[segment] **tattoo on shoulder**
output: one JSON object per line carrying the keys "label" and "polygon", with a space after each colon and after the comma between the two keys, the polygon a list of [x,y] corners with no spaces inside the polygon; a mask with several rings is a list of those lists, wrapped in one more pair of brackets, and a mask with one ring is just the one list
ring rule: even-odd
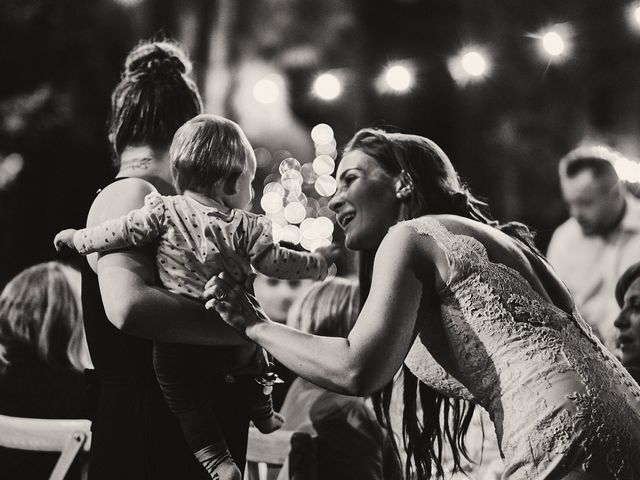
{"label": "tattoo on shoulder", "polygon": [[152,157],[140,157],[142,158],[137,158],[126,160],[121,163],[121,169],[125,170],[132,169],[138,169],[147,170],[152,162]]}

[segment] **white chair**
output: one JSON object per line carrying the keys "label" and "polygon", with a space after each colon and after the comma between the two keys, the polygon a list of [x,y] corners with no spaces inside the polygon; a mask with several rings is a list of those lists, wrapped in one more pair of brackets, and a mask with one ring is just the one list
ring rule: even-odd
{"label": "white chair", "polygon": [[250,480],[272,480],[278,477],[281,468],[286,465],[285,477],[297,480],[315,480],[317,469],[314,438],[310,434],[306,433],[279,430],[266,435],[261,433],[254,427],[250,427],[247,448],[247,461],[245,479]]}
{"label": "white chair", "polygon": [[33,451],[60,452],[60,456],[50,476],[50,480],[63,480],[75,458],[79,456],[82,460],[81,473],[83,479],[87,477],[88,459],[87,454],[90,448],[91,440],[91,421],[82,419],[43,419],[15,417],[0,415],[0,446],[8,448]]}

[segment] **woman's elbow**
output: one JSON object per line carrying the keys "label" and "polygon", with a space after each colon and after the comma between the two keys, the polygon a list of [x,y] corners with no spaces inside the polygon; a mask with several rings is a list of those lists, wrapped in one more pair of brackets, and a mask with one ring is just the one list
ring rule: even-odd
{"label": "woman's elbow", "polygon": [[349,369],[345,378],[345,381],[342,386],[343,388],[343,394],[354,396],[363,397],[369,396],[380,388],[373,375],[369,372],[358,367],[354,367]]}
{"label": "woman's elbow", "polygon": [[109,301],[105,299],[104,304],[105,313],[108,319],[115,327],[124,332],[127,333],[134,329],[136,304],[135,300],[125,297],[123,297],[116,301]]}

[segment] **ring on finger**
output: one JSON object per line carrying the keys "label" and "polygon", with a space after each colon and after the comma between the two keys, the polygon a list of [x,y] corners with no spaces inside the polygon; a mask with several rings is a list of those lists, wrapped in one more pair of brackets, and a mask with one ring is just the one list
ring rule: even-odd
{"label": "ring on finger", "polygon": [[227,297],[227,293],[224,291],[219,291],[215,296],[216,299],[219,300],[223,300]]}

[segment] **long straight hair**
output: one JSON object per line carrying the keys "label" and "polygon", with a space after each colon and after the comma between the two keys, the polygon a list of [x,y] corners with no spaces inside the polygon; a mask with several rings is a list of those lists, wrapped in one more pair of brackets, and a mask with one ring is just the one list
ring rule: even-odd
{"label": "long straight hair", "polygon": [[[376,129],[361,129],[345,147],[345,152],[359,150],[373,158],[383,170],[392,175],[402,174],[412,193],[403,203],[401,215],[406,219],[416,218],[428,214],[454,214],[492,226],[523,242],[537,252],[530,231],[525,225],[515,222],[501,224],[491,218],[487,204],[474,196],[462,182],[446,154],[432,141],[421,136],[387,132]],[[444,396],[419,381],[408,368],[403,366],[404,380],[403,443],[407,455],[406,474],[409,479],[414,469],[418,479],[429,479],[434,468],[438,477],[443,477],[442,456],[444,442],[449,443],[455,471],[461,470],[461,456],[468,458],[464,440],[475,406],[469,402]],[[359,252],[360,301],[363,306],[370,292],[375,252]],[[375,413],[381,423],[391,434],[391,424],[389,410],[393,386],[391,382],[373,395]],[[423,412],[422,419],[418,419],[417,408],[418,398]]]}
{"label": "long straight hair", "polygon": [[12,364],[27,359],[35,359],[51,366],[64,367],[80,370],[87,366],[87,361],[79,293],[79,274],[77,287],[70,283],[74,270],[58,262],[49,262],[30,267],[20,273],[7,284],[0,295],[0,373]]}

